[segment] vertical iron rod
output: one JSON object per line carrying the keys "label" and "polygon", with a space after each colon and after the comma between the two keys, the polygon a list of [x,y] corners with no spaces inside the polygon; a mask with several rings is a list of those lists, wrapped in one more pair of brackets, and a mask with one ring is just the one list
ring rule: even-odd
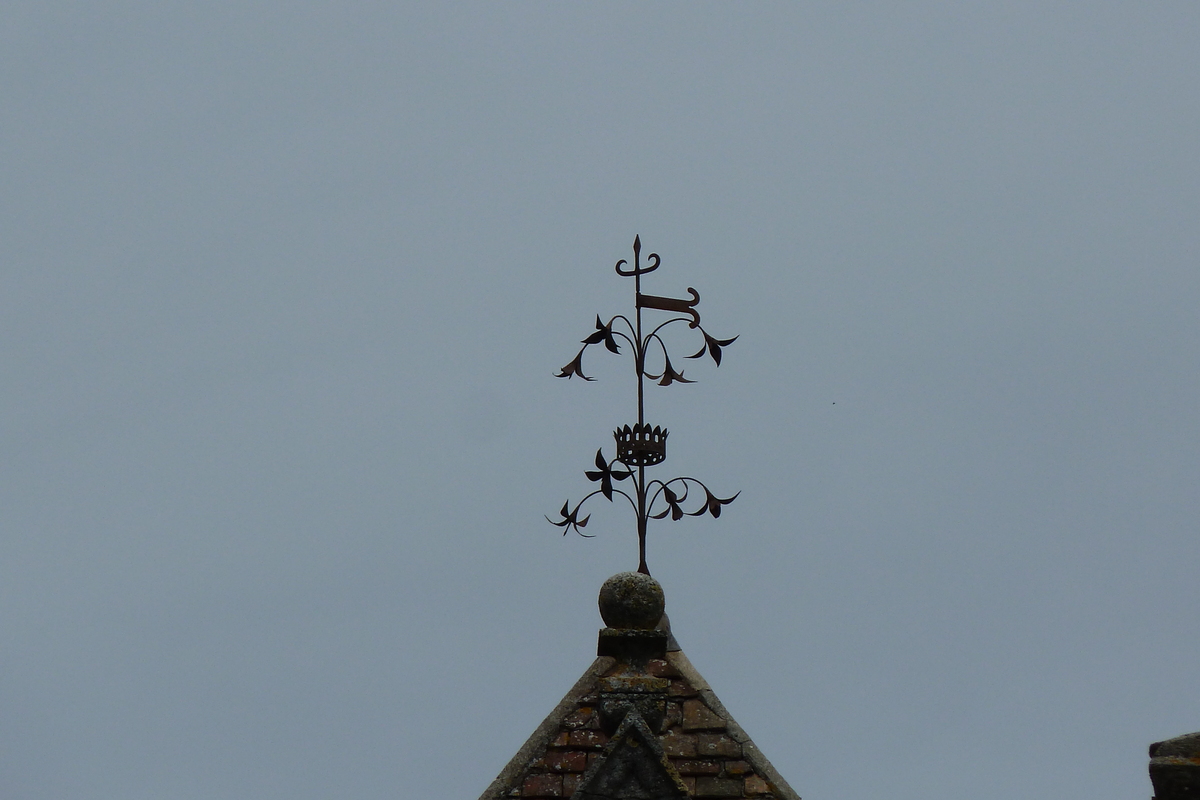
{"label": "vertical iron rod", "polygon": [[[635,257],[635,309],[637,350],[635,361],[637,373],[638,424],[644,429],[644,390],[643,383],[644,371],[645,343],[642,337],[642,308],[639,302],[640,294],[640,237],[635,237],[634,253]],[[649,575],[646,557],[647,520],[645,470],[644,465],[639,465],[637,478],[639,559],[638,572]]]}

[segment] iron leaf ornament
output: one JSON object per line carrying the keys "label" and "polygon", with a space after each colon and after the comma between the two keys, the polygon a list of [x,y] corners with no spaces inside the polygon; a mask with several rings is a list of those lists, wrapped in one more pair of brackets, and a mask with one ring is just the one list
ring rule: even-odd
{"label": "iron leaf ornament", "polygon": [[[645,469],[665,461],[668,430],[644,422],[645,378],[662,385],[694,383],[673,365],[661,332],[679,321],[700,332],[703,340],[699,350],[686,358],[696,359],[708,354],[719,368],[723,350],[738,338],[718,339],[700,326],[699,293],[689,286],[687,299],[642,294],[641,277],[659,268],[659,254],[649,253],[646,266],[642,266],[640,235],[633,242],[634,263],[631,269],[625,259],[619,260],[614,268],[619,275],[634,278],[635,310],[633,321],[621,313],[604,322],[597,314],[594,331],[581,341],[583,346],[574,358],[556,373],[556,377],[595,380],[583,372],[583,356],[589,347],[601,344],[613,354],[621,354],[623,343],[632,351],[637,382],[637,423],[614,430],[616,454],[611,460],[604,456],[602,447],[596,453],[594,470],[585,470],[585,478],[600,485],[573,506],[567,501],[552,524],[585,537],[593,536],[583,532],[591,516],[579,517],[584,504],[598,495],[613,503],[619,495],[629,503],[636,516],[639,547],[639,572],[650,574],[646,562],[646,536],[648,520],[670,517],[672,521],[707,514],[718,519],[724,506],[730,504],[741,492],[723,500],[692,476],[647,481]],[[667,312],[673,315],[643,333],[643,308]],[[649,354],[659,366],[654,373],[646,366]],[[618,485],[629,479],[628,490]],[[703,500],[695,505],[702,492]]]}

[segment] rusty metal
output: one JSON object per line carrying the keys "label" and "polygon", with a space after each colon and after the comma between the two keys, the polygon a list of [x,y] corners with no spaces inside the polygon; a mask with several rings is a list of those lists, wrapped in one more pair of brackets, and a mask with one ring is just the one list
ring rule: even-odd
{"label": "rusty metal", "polygon": [[[658,269],[662,260],[656,253],[648,254],[646,266],[642,267],[640,236],[634,236],[634,266],[630,269],[626,260],[618,260],[615,269],[619,276],[634,277],[634,321],[619,313],[604,323],[597,314],[594,331],[582,341],[583,347],[574,358],[557,373],[556,377],[579,377],[586,381],[595,380],[584,373],[582,362],[584,352],[592,345],[603,344],[611,353],[620,354],[622,341],[632,349],[637,380],[637,422],[614,430],[616,456],[610,460],[603,455],[603,448],[597,451],[594,470],[585,471],[585,478],[601,485],[573,506],[568,500],[559,512],[560,520],[547,520],[566,531],[573,530],[581,536],[591,516],[579,517],[583,505],[598,494],[611,502],[619,494],[629,502],[636,516],[639,547],[639,572],[650,574],[646,562],[646,535],[649,520],[670,517],[674,522],[688,516],[708,515],[720,517],[722,507],[732,502],[740,492],[726,499],[718,498],[700,481],[691,477],[678,477],[667,480],[646,480],[645,469],[665,461],[668,430],[645,422],[645,396],[644,379],[649,378],[661,386],[693,382],[674,368],[660,331],[677,322],[687,322],[690,329],[699,329],[704,339],[700,349],[686,358],[699,358],[707,354],[719,368],[723,349],[738,338],[716,339],[700,326],[699,292],[689,287],[690,300],[641,293],[641,277]],[[671,312],[678,315],[661,322],[643,336],[642,309]],[[647,356],[654,344],[654,353],[662,358],[661,370],[656,375],[647,370]],[[704,500],[693,510],[685,512],[685,506],[691,506],[702,490]],[[613,484],[631,480],[629,492]]]}

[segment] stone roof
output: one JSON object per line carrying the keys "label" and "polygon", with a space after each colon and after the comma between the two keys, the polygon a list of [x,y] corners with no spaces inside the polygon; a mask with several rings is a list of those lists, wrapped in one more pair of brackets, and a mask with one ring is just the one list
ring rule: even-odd
{"label": "stone roof", "polygon": [[[732,717],[671,637],[665,615],[656,629],[607,627],[600,632],[599,656],[482,795],[479,800],[566,798],[577,800],[676,800],[680,798],[747,798],[751,800],[800,800],[796,794]],[[624,619],[621,614],[605,608],[602,592],[602,613],[607,621]]]}

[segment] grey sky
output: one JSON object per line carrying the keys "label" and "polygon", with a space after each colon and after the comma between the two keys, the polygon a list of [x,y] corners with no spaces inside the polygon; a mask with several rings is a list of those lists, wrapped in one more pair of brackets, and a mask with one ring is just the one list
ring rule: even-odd
{"label": "grey sky", "polygon": [[16,799],[476,797],[592,659],[600,582],[637,562],[632,521],[617,509],[597,509],[586,540],[562,536],[541,517],[587,490],[582,470],[635,411],[628,361],[589,352],[596,383],[554,380],[599,314],[628,311],[632,289],[611,271],[637,234],[664,262],[645,290],[675,296],[694,285],[713,333],[741,336],[720,366],[686,361],[694,385],[654,388],[646,414],[672,430],[670,467],[741,497],[718,519],[652,525],[649,557],[683,649],[762,749],[805,799],[1146,797],[1146,744],[1200,727],[1197,663],[1200,291],[1200,6],[1193,2],[680,4],[72,3],[17,1],[0,9],[0,437],[0,796]]}

